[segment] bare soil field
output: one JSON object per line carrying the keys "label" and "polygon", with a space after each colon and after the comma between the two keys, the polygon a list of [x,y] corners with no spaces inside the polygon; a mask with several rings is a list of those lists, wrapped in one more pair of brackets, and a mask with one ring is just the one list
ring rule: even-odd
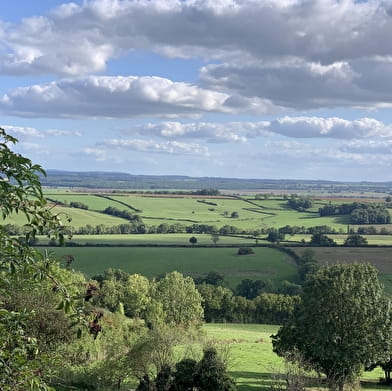
{"label": "bare soil field", "polygon": [[329,265],[340,263],[369,262],[378,269],[381,274],[392,274],[392,247],[379,247],[377,248],[365,247],[303,247],[299,248],[292,247],[291,249],[300,255],[306,250],[310,249],[315,252],[315,257],[319,263]]}

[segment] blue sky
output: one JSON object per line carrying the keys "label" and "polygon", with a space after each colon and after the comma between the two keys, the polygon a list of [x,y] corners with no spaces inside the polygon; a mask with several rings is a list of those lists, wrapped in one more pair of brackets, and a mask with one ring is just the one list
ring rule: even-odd
{"label": "blue sky", "polygon": [[54,0],[14,0],[0,2],[0,125],[20,140],[16,149],[47,169],[117,171],[135,174],[162,174],[227,177],[390,181],[392,177],[392,0],[357,1],[349,0],[98,0],[69,2]]}

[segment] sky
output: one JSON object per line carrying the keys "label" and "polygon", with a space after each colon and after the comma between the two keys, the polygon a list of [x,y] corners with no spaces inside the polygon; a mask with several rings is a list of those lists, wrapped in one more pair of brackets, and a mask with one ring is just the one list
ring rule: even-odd
{"label": "sky", "polygon": [[19,140],[14,149],[47,169],[78,171],[111,171],[153,175],[177,175],[273,179],[319,179],[345,181],[392,181],[392,0],[90,0],[69,2],[57,0],[0,0],[0,126]]}

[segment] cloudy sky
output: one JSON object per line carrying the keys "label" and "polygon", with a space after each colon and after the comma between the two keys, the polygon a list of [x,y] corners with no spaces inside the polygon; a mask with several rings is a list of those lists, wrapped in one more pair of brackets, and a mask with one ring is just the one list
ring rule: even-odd
{"label": "cloudy sky", "polygon": [[0,2],[0,125],[20,140],[17,150],[48,169],[116,171],[137,174],[171,174],[252,178],[267,178],[392,181],[392,0],[91,0],[69,2],[57,0],[13,0]]}

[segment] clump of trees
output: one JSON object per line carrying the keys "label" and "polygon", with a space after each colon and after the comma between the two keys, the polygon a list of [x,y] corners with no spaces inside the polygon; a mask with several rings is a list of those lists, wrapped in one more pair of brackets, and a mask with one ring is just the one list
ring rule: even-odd
{"label": "clump of trees", "polygon": [[316,232],[311,236],[310,245],[319,246],[335,246],[337,245],[335,241],[331,238],[324,234],[319,232]]}
{"label": "clump of trees", "polygon": [[344,204],[338,205],[331,205],[333,204],[326,205],[319,209],[320,217],[326,216],[339,215],[343,215],[350,214],[350,224],[388,224],[391,220],[390,215],[387,208],[385,204],[379,204],[361,203],[355,202],[353,203]]}
{"label": "clump of trees", "polygon": [[135,391],[228,391],[232,391],[236,390],[234,381],[229,375],[225,364],[218,354],[216,349],[212,347],[204,348],[203,356],[199,362],[190,358],[186,358],[176,363],[174,368],[169,365],[163,365],[153,381],[148,375],[144,375]]}
{"label": "clump of trees", "polygon": [[126,210],[121,210],[115,207],[108,206],[108,207],[103,210],[103,213],[114,216],[119,217],[132,221],[136,220],[136,221],[140,222],[142,221],[140,216],[138,215],[133,214],[130,212]]}
{"label": "clump of trees", "polygon": [[366,246],[368,243],[367,239],[362,236],[359,234],[349,234],[345,240],[344,245],[345,246],[353,247]]}
{"label": "clump of trees", "polygon": [[88,205],[84,203],[77,201],[73,201],[69,203],[70,207],[77,208],[81,209],[88,210]]}
{"label": "clump of trees", "polygon": [[313,205],[312,200],[308,198],[292,196],[293,197],[289,198],[286,204],[290,208],[301,212],[311,208]]}

